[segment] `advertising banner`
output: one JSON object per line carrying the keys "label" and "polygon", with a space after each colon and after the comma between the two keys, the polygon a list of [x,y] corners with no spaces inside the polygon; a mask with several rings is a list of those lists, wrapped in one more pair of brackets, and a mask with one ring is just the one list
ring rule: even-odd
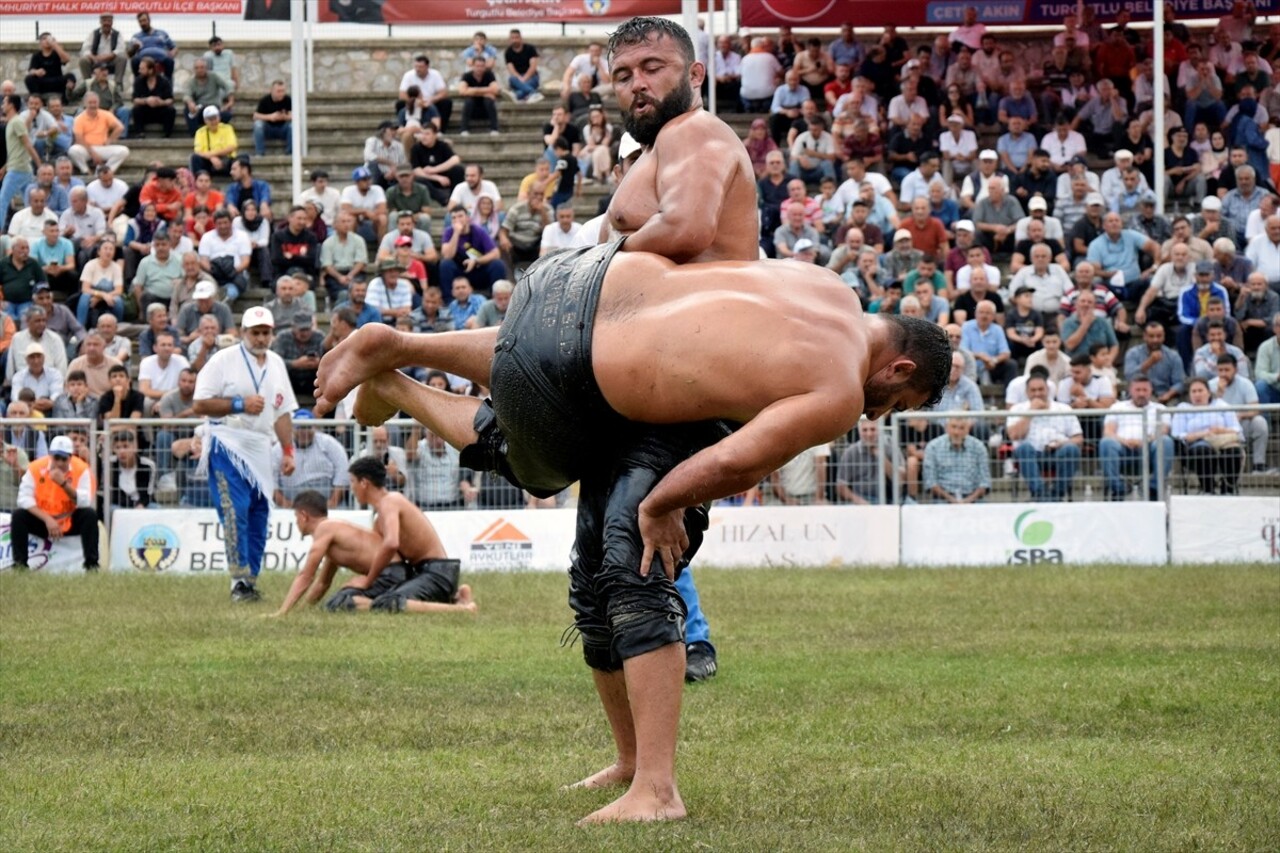
{"label": "advertising banner", "polygon": [[[681,12],[681,0],[453,0],[447,3],[440,0],[321,0],[318,19],[322,23],[408,24],[415,23],[484,24],[488,23],[517,25],[524,24],[617,20],[639,15],[675,15]],[[491,40],[498,34],[491,34]]]}
{"label": "advertising banner", "polygon": [[[921,2],[905,2],[889,0],[741,0],[741,22],[744,27],[771,28],[784,25],[800,28],[837,27],[846,22],[859,26],[877,27],[891,21],[901,27],[930,26],[959,26],[966,6],[977,8],[979,21],[988,25],[1011,24],[1060,24],[1066,16],[1077,14],[1077,0],[925,0]],[[1130,12],[1134,22],[1151,21],[1154,7],[1162,0],[1102,0],[1088,3],[1100,22],[1111,22],[1122,9]],[[1220,17],[1230,13],[1234,0],[1171,0],[1179,19]],[[1254,0],[1258,16],[1280,13],[1280,0]]]}
{"label": "advertising banner", "polygon": [[[138,29],[129,30],[128,23],[121,27],[120,19],[133,16],[141,12],[147,12],[154,16],[180,14],[218,15],[239,17],[247,11],[244,0],[7,0],[2,4],[4,16],[95,15],[110,13],[117,18],[116,28],[123,28],[128,35]],[[278,0],[283,10],[288,10],[287,0]],[[262,0],[247,0],[251,5],[256,2],[260,5]]]}
{"label": "advertising banner", "polygon": [[[28,555],[28,568],[33,571],[57,574],[83,574],[84,560],[80,536],[62,538],[51,544],[41,539],[31,537]],[[0,571],[6,571],[12,568],[13,558],[9,513],[0,513]]]}
{"label": "advertising banner", "polygon": [[1170,519],[1171,557],[1174,562],[1248,562],[1280,566],[1280,497],[1221,497],[1175,496],[1171,498]]}
{"label": "advertising banner", "polygon": [[[696,562],[700,565],[765,567],[780,566],[890,565],[898,560],[897,511],[891,507],[721,508],[712,512],[710,528]],[[575,510],[539,510],[436,512],[429,515],[448,554],[461,560],[466,571],[566,571],[575,530]],[[227,571],[222,529],[212,509],[187,510],[119,510],[112,517],[111,566],[113,570],[201,574]],[[270,524],[264,570],[294,572],[301,566],[310,544],[297,530],[291,510],[275,510]],[[334,511],[330,517],[368,526],[372,521],[368,512]]]}
{"label": "advertising banner", "polygon": [[999,565],[1076,564],[1102,562],[1157,564],[1167,561],[1164,503],[998,504],[955,506],[903,506],[901,518],[902,562],[908,565]]}
{"label": "advertising banner", "polygon": [[712,508],[710,527],[696,561],[697,565],[766,567],[864,565],[894,565],[898,557],[898,513],[895,507],[857,506],[811,506],[807,507],[780,507]]}

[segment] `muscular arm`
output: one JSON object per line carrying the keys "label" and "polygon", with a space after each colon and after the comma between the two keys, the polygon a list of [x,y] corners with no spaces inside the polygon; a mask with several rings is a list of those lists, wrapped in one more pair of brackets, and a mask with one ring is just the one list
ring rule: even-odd
{"label": "muscular arm", "polygon": [[[660,167],[657,178],[658,211],[634,233],[629,236],[624,246],[624,251],[656,253],[679,263],[692,260],[707,250],[715,240],[727,191],[740,158],[741,144],[734,140],[735,148],[721,138],[703,139],[696,124],[685,121],[666,128],[652,154],[659,158]],[[720,205],[713,211],[706,208],[706,201],[716,199]]]}
{"label": "muscular arm", "polygon": [[645,575],[655,556],[660,557],[669,573],[673,572],[675,563],[684,546],[680,542],[684,536],[682,512],[686,507],[740,493],[757,484],[805,449],[823,443],[854,424],[864,405],[860,384],[852,393],[843,394],[844,404],[834,407],[832,389],[826,387],[777,401],[766,408],[734,434],[699,452],[672,470],[658,484],[639,507],[640,527],[646,545],[640,571]]}

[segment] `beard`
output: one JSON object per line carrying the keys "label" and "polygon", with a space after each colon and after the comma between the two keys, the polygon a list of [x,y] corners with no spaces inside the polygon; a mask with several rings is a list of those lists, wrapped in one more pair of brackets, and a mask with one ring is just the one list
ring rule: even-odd
{"label": "beard", "polygon": [[[643,96],[636,96],[631,107],[623,116],[624,129],[641,145],[647,148],[653,145],[659,132],[666,123],[692,109],[693,95],[692,87],[687,79],[666,97],[659,101]],[[643,117],[637,117],[633,111],[640,104],[647,104],[654,108],[649,114]]]}
{"label": "beard", "polygon": [[266,355],[269,349],[268,345],[259,347],[247,347],[251,355],[257,357],[261,357]]}

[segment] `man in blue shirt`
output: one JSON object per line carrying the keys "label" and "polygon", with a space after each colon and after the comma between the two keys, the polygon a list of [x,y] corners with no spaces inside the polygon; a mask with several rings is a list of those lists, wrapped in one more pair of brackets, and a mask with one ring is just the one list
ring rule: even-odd
{"label": "man in blue shirt", "polygon": [[974,318],[966,321],[962,327],[961,348],[972,353],[978,365],[980,378],[985,382],[1006,386],[1017,374],[1016,365],[1012,362],[1010,349],[1003,329],[995,323],[996,307],[990,300],[983,300],[976,306]]}
{"label": "man in blue shirt", "polygon": [[1026,131],[1026,120],[1018,116],[1011,116],[1009,120],[1009,131],[998,139],[997,148],[1003,169],[1010,174],[1020,174],[1027,168],[1032,152],[1038,147],[1034,136]]}
{"label": "man in blue shirt", "polygon": [[1149,279],[1141,267],[1139,252],[1146,252],[1154,261],[1160,258],[1160,245],[1140,232],[1124,228],[1121,216],[1113,211],[1103,217],[1103,232],[1089,244],[1087,258],[1098,270],[1097,275],[1120,298],[1131,301],[1137,301],[1146,289]]}
{"label": "man in blue shirt", "polygon": [[250,158],[241,155],[231,163],[231,175],[234,182],[225,190],[225,204],[234,216],[240,216],[240,208],[246,200],[252,198],[257,204],[261,217],[270,220],[271,191],[268,183],[254,178]]}
{"label": "man in blue shirt", "polygon": [[136,17],[140,31],[134,34],[126,48],[131,60],[132,71],[137,75],[141,59],[150,58],[162,66],[166,77],[172,79],[174,71],[174,58],[177,52],[177,46],[166,31],[151,27],[149,12],[139,12]]}
{"label": "man in blue shirt", "polygon": [[452,283],[453,300],[447,306],[449,312],[452,316],[455,330],[460,330],[467,327],[467,321],[474,317],[488,300],[478,294],[474,293],[467,278],[458,276]]}

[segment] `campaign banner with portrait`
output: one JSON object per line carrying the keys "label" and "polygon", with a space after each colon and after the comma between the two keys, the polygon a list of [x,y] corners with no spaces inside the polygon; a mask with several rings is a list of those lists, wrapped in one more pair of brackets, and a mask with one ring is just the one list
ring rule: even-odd
{"label": "campaign banner with portrait", "polygon": [[[34,537],[30,538],[28,557],[28,568],[32,571],[38,571],[49,574],[84,574],[84,560],[80,536],[62,538],[52,542]],[[11,514],[0,511],[0,571],[10,570],[13,565],[13,555],[10,525]],[[100,542],[105,542],[105,535],[101,535]]]}
{"label": "campaign banner with portrait", "polygon": [[1106,562],[1141,564],[1160,564],[1168,561],[1164,503],[1133,502],[1108,504],[1076,503],[1002,504],[903,506],[901,517],[902,563],[919,566],[1080,564]]}
{"label": "campaign banner with portrait", "polygon": [[1268,565],[1280,565],[1280,496],[1172,496],[1170,507],[1171,558],[1173,562],[1220,563],[1258,563]]}
{"label": "campaign banner with portrait", "polygon": [[[745,27],[766,27],[790,26],[796,28],[838,27],[846,22],[858,27],[879,27],[890,21],[900,27],[961,25],[966,7],[975,7],[979,22],[989,25],[1032,24],[1060,24],[1064,18],[1077,13],[1079,3],[1074,0],[929,0],[925,2],[905,2],[890,0],[741,0],[741,24]],[[1122,11],[1129,11],[1134,22],[1150,22],[1155,7],[1163,0],[1091,0],[1084,5],[1091,7],[1098,22],[1111,22]],[[1170,0],[1179,19],[1221,17],[1231,12],[1234,0]],[[1260,17],[1280,12],[1280,0],[1255,0],[1256,11]]]}
{"label": "campaign banner with portrait", "polygon": [[449,2],[424,2],[420,0],[320,0],[318,20],[322,23],[404,24],[425,23],[460,24],[500,24],[565,23],[616,20],[642,15],[675,15],[681,12],[681,0],[453,0]]}

